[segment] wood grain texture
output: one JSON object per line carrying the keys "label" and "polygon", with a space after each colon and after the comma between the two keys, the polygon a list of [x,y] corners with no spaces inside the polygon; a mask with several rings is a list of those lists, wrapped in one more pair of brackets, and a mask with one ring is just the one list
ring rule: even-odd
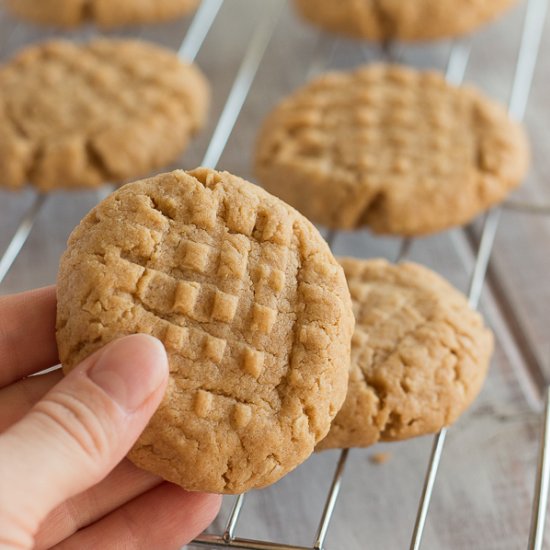
{"label": "wood grain texture", "polygon": [[[450,431],[426,529],[424,549],[509,550],[526,547],[536,459],[539,420],[536,384],[550,376],[549,300],[550,244],[550,219],[505,210],[502,217],[482,309],[497,334],[497,350],[487,383],[475,405]],[[342,492],[327,541],[328,550],[407,549],[431,444],[430,436],[411,441],[351,452]],[[279,98],[302,83],[310,68],[319,33],[298,20],[290,8],[286,8],[219,166],[251,180],[251,156],[258,125]],[[272,488],[252,493],[247,499],[237,535],[311,546],[337,457],[334,451],[315,456]],[[178,164],[188,169],[199,164],[251,36],[271,0],[227,0],[197,60],[213,84],[213,105],[209,124]],[[60,256],[70,231],[97,200],[97,193],[56,193],[49,198],[26,245],[0,289],[3,294],[54,283]],[[475,35],[466,80],[505,102],[509,96],[524,10],[523,4],[504,18]],[[517,199],[550,203],[550,134],[550,57],[550,19],[547,23],[526,120],[533,147],[533,168],[524,186],[514,195]],[[411,258],[433,268],[465,291],[472,266],[472,243],[480,230],[477,222],[468,236],[460,229],[415,241]],[[335,252],[363,257],[395,257],[399,244],[396,239],[376,238],[364,231],[338,235]],[[24,44],[52,36],[56,33],[26,25],[0,14],[0,55],[3,60]],[[17,195],[0,191],[0,251],[4,250],[22,214],[33,199],[31,190]],[[442,43],[398,48],[399,59],[416,66],[444,69],[450,44]],[[347,67],[381,58],[380,48],[341,40],[333,52],[330,67]],[[165,25],[135,29],[116,34],[139,36],[177,49],[189,22],[185,20]],[[370,454],[389,451],[392,459],[379,466],[368,461]],[[232,499],[226,499],[223,512],[210,530],[222,531]],[[93,27],[63,35],[80,40],[95,34]],[[322,43],[328,53],[330,38],[324,35]]]}

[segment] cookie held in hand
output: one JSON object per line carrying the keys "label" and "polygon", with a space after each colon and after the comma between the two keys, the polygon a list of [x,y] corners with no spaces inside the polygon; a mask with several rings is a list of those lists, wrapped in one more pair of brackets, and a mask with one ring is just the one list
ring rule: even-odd
{"label": "cookie held in hand", "polygon": [[63,41],[54,41],[28,47],[0,68],[0,187],[19,189],[29,182],[41,190],[92,188],[108,183],[119,183],[130,178],[141,177],[178,159],[192,137],[205,123],[209,102],[209,84],[196,66],[181,62],[175,53],[149,43],[126,40],[98,39],[84,45]]}
{"label": "cookie held in hand", "polygon": [[486,376],[493,347],[492,333],[484,325],[481,315],[470,308],[465,297],[441,277],[425,267],[411,263],[394,265],[382,260],[365,260],[342,258],[340,262],[345,271],[351,293],[356,323],[352,344],[349,388],[345,403],[333,422],[328,436],[317,446],[318,450],[334,448],[367,447],[379,441],[395,441],[436,432],[457,420],[477,396]]}
{"label": "cookie held in hand", "polygon": [[327,432],[346,395],[353,319],[350,297],[343,271],[313,225],[293,209],[261,189],[225,172],[200,169],[190,172],[177,171],[123,186],[90,212],[72,234],[61,262],[58,283],[57,337],[61,360],[66,372],[111,340],[133,333],[148,333],[160,339],[168,351],[171,375],[164,400],[128,457],[136,464],[191,491],[238,493],[273,483],[306,459]]}

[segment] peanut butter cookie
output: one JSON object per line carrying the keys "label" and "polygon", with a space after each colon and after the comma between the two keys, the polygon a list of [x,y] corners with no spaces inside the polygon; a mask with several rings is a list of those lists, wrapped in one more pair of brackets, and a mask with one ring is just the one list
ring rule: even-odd
{"label": "peanut butter cookie", "polygon": [[403,67],[377,64],[363,67],[351,72],[332,72],[317,78],[281,102],[267,118],[258,142],[256,157],[256,174],[266,189],[295,207],[313,221],[335,229],[351,229],[366,226],[379,233],[415,236],[435,232],[467,222],[490,206],[503,200],[512,189],[519,185],[528,168],[529,156],[527,139],[521,126],[510,119],[503,107],[470,88],[457,88],[447,83],[441,74],[434,72],[423,72]]}
{"label": "peanut butter cookie", "polygon": [[465,297],[439,276],[426,268],[412,263],[393,265],[383,260],[361,260],[347,258],[339,260],[345,271],[352,298],[357,327],[353,336],[349,388],[345,403],[333,422],[328,436],[318,445],[317,449],[365,447],[380,441],[395,441],[435,432],[454,422],[476,397],[486,376],[493,347],[492,333],[485,327],[481,316],[470,308]]}
{"label": "peanut butter cookie", "polygon": [[343,271],[313,225],[286,204],[253,185],[227,173],[201,169],[190,172],[178,171],[124,186],[91,211],[72,234],[59,271],[57,336],[61,360],[66,371],[112,339],[141,331],[163,340],[169,355],[171,375],[165,399],[128,457],[136,464],[192,491],[238,493],[273,483],[307,458],[326,433],[346,395],[353,321],[350,297]]}
{"label": "peanut butter cookie", "polygon": [[183,63],[170,51],[145,42],[99,39],[84,46],[62,41],[49,42],[25,49],[0,69],[0,186],[18,190],[28,182],[45,191],[62,188],[96,187],[107,182],[113,183],[147,174],[176,160],[184,150],[191,136],[201,128],[206,118],[209,101],[209,87],[205,78],[194,65]]}
{"label": "peanut butter cookie", "polygon": [[198,4],[200,0],[4,0],[4,4],[12,13],[35,23],[53,25],[63,27],[74,27],[86,22],[92,22],[103,28],[110,28],[129,25],[160,22],[178,18],[194,10]]}
{"label": "peanut butter cookie", "polygon": [[407,41],[418,41],[453,37],[471,32],[500,15],[512,6],[519,0],[357,0],[295,0],[295,4],[300,14],[307,20],[327,30],[358,38],[380,41],[395,39]]}

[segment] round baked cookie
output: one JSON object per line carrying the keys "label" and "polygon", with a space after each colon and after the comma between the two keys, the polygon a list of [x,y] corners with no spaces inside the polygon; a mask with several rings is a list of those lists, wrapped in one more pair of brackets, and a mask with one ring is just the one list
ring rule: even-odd
{"label": "round baked cookie", "polygon": [[518,185],[527,171],[529,160],[528,143],[522,127],[510,119],[503,107],[470,88],[457,88],[447,83],[441,73],[423,72],[399,66],[374,64],[349,72],[332,72],[317,78],[282,101],[266,119],[258,141],[256,156],[256,174],[265,188],[295,207],[313,221],[335,229],[352,229],[368,225],[374,232],[410,236],[430,233],[467,222],[490,206],[503,200],[512,188]]}
{"label": "round baked cookie", "polygon": [[204,76],[194,65],[183,63],[170,51],[148,43],[133,41],[98,39],[83,46],[64,41],[53,41],[25,49],[0,69],[0,186],[18,190],[28,182],[45,191],[62,188],[96,187],[107,182],[116,182],[145,175],[176,160],[185,148],[190,138],[204,125],[209,103],[209,86]]}
{"label": "round baked cookie", "polygon": [[313,225],[296,211],[259,188],[226,172],[198,169],[191,172],[178,171],[124,186],[92,210],[74,231],[61,262],[58,283],[57,337],[61,361],[66,371],[115,338],[134,333],[148,333],[163,341],[169,355],[171,376],[163,402],[129,456],[133,463],[189,490],[235,494],[273,483],[306,459],[329,430],[330,424],[345,399],[354,320],[344,272]]}
{"label": "round baked cookie", "polygon": [[326,30],[357,38],[379,41],[395,39],[407,41],[418,41],[453,37],[471,32],[500,15],[519,1],[517,0],[349,0],[294,0],[299,13],[307,20]]}
{"label": "round baked cookie", "polygon": [[478,394],[486,376],[493,347],[492,333],[485,327],[481,316],[470,308],[464,295],[431,270],[413,263],[391,264],[384,260],[363,260],[344,258],[339,260],[344,269],[352,297],[356,326],[352,341],[349,388],[345,403],[333,422],[328,436],[317,446],[317,450],[369,446],[379,441],[396,441],[435,432],[457,420]]}
{"label": "round baked cookie", "polygon": [[175,19],[195,10],[200,0],[3,0],[4,4],[12,13],[35,23],[52,25],[64,27],[74,27],[86,22],[92,22],[103,28],[109,28],[146,23],[155,23]]}

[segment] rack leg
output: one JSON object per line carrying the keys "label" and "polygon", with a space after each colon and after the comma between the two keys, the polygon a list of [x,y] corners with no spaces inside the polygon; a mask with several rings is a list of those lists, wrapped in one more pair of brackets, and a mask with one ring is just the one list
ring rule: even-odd
{"label": "rack leg", "polygon": [[26,242],[41,209],[46,200],[47,196],[43,194],[39,194],[34,198],[33,202],[21,220],[17,229],[3,255],[0,260],[0,284],[2,283],[17,257]]}
{"label": "rack leg", "polygon": [[227,543],[231,542],[234,539],[236,527],[241,513],[245,498],[245,494],[240,494],[237,498],[231,513],[225,530],[223,536],[223,540]]}
{"label": "rack leg", "polygon": [[342,480],[346,462],[349,453],[349,449],[345,449],[341,451],[340,456],[333,478],[322,515],[315,538],[315,541],[313,546],[314,550],[323,550],[325,541],[327,535],[330,522],[332,518],[338,497],[341,487]]}
{"label": "rack leg", "polygon": [[204,0],[201,4],[197,11],[182,43],[178,51],[178,58],[189,61],[194,61],[223,3],[223,0]]}
{"label": "rack leg", "polygon": [[402,239],[398,253],[396,259],[396,263],[402,262],[409,254],[411,249],[414,242],[413,238],[408,237]]}
{"label": "rack leg", "polygon": [[543,546],[545,522],[548,498],[550,475],[550,385],[546,392],[545,408],[541,436],[536,479],[532,510],[531,522],[528,546],[528,550],[542,550]]}
{"label": "rack leg", "polygon": [[471,48],[471,42],[468,40],[460,42],[454,42],[451,49],[445,73],[445,79],[450,83],[457,86],[461,85],[463,83],[470,56]]}
{"label": "rack leg", "polygon": [[419,550],[421,546],[422,538],[436,478],[442,455],[447,432],[447,428],[443,428],[436,436],[433,444],[428,468],[424,483],[424,485],[418,510],[411,542],[410,550]]}
{"label": "rack leg", "polygon": [[497,207],[487,213],[484,221],[481,240],[479,246],[473,273],[471,278],[468,293],[468,297],[470,306],[475,309],[478,307],[480,301],[484,283],[496,235],[501,214],[501,208]]}
{"label": "rack leg", "polygon": [[274,7],[267,12],[256,29],[242,62],[209,145],[202,162],[202,166],[214,168],[218,163],[229,139],[252,85],[281,14],[283,8],[286,4],[286,0],[274,2]]}

